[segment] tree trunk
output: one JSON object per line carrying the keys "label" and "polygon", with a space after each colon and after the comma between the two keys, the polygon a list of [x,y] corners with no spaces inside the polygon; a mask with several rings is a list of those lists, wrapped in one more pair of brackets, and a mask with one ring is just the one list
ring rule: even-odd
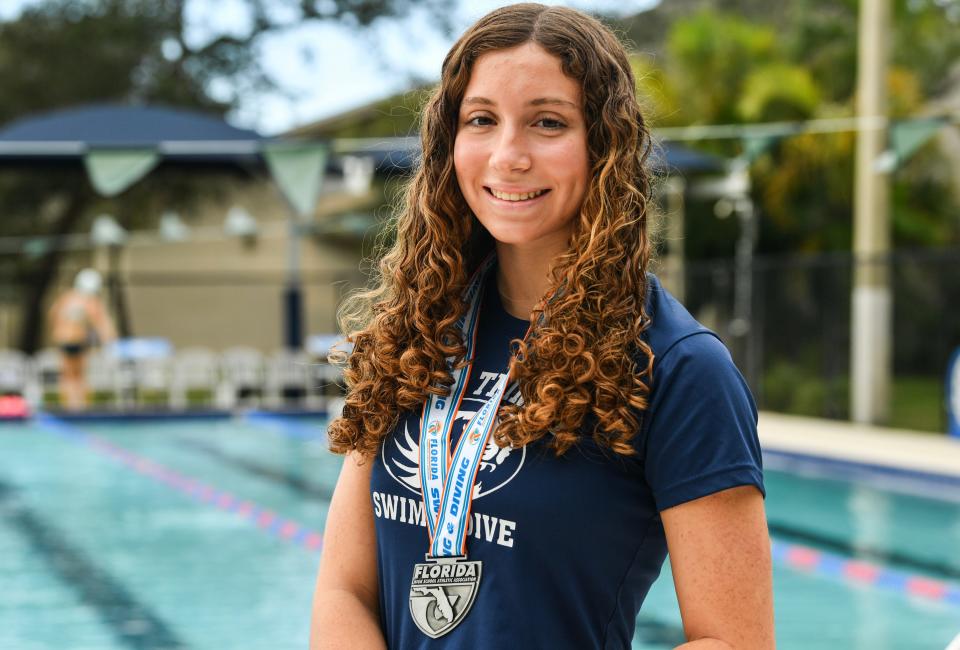
{"label": "tree trunk", "polygon": [[74,231],[90,202],[91,195],[88,189],[75,189],[71,194],[66,207],[53,227],[53,242],[50,248],[36,264],[22,276],[23,296],[23,319],[19,338],[21,350],[28,354],[34,354],[42,343],[45,325],[44,300],[57,273],[63,258],[63,246],[66,236]]}

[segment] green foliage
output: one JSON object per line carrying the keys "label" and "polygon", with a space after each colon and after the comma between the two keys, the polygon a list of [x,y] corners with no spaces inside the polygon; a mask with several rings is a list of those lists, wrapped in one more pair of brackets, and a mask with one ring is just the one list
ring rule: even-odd
{"label": "green foliage", "polygon": [[946,419],[944,385],[942,378],[918,376],[900,376],[895,379],[892,389],[891,415],[889,425],[893,427],[932,432],[944,433],[946,429]]}
{"label": "green foliage", "polygon": [[375,137],[405,137],[418,135],[420,111],[433,87],[423,87],[386,98],[358,109],[300,128],[296,133],[313,137],[332,138]]}
{"label": "green foliage", "polygon": [[836,397],[838,393],[845,398],[848,394],[849,389],[847,380],[836,380],[830,387],[821,379],[819,375],[798,364],[782,360],[775,363],[768,369],[763,378],[763,408],[784,413],[814,417],[823,417],[825,409],[824,404],[829,395]]}
{"label": "green foliage", "polygon": [[[855,104],[858,2],[851,0],[807,0],[788,3],[778,15],[747,0],[718,0],[713,8],[684,13],[676,9],[665,30],[662,61],[647,51],[632,58],[639,93],[654,126],[783,121],[853,116]],[[759,253],[846,251],[851,247],[855,137],[853,133],[795,135],[778,141],[756,160],[751,170],[755,198],[761,211]],[[947,90],[950,69],[960,61],[960,0],[896,0],[894,4],[892,65],[887,78],[890,116],[918,116],[935,93]],[[942,172],[952,164],[930,144],[894,175],[892,190],[893,240],[895,245],[943,246],[960,244],[960,222],[951,216],[960,212],[949,175]],[[713,217],[710,205],[690,204],[685,252],[692,259],[731,255],[737,230]],[[738,154],[735,140],[696,142],[696,148],[729,157]]]}
{"label": "green foliage", "polygon": [[676,23],[671,30],[667,42],[667,69],[684,101],[683,108],[691,123],[726,123],[740,121],[736,108],[743,89],[744,81],[755,66],[780,56],[777,50],[777,36],[773,29],[754,24],[740,17],[720,14],[707,8]]}
{"label": "green foliage", "polygon": [[210,406],[214,401],[214,391],[210,389],[196,388],[191,388],[186,391],[186,398],[188,405],[192,407],[203,406]]}
{"label": "green foliage", "polygon": [[631,66],[636,82],[638,100],[640,101],[647,122],[655,127],[680,126],[688,122],[681,105],[681,95],[664,68],[656,64],[655,60],[648,55],[636,53],[630,56]]}
{"label": "green foliage", "polygon": [[802,120],[814,116],[821,101],[821,91],[808,70],[800,66],[780,61],[767,64],[752,70],[743,82],[743,91],[737,105],[737,112],[741,119],[747,122]]}
{"label": "green foliage", "polygon": [[[828,415],[845,418],[849,400],[849,378],[844,376],[825,382],[814,369],[786,361],[775,362],[763,376],[763,401],[762,408],[783,413],[813,417],[823,417]],[[896,376],[893,382],[888,426],[910,430],[941,433],[945,432],[944,388],[942,378],[919,376]]]}
{"label": "green foliage", "polygon": [[818,83],[823,97],[827,102],[843,103],[853,96],[856,84],[858,0],[803,0],[789,3],[788,18],[783,36],[785,55],[791,61],[801,63]]}
{"label": "green foliage", "polygon": [[760,249],[766,252],[817,252],[849,249],[852,243],[853,175],[855,136],[851,133],[801,135],[781,141],[773,154],[762,158],[753,168],[754,182],[758,189],[762,213]]}
{"label": "green foliage", "polygon": [[[52,0],[28,8],[15,20],[0,24],[0,74],[5,87],[0,103],[0,124],[28,113],[82,103],[105,101],[161,101],[223,113],[230,106],[207,95],[205,86],[215,75],[234,74],[252,64],[251,54],[220,46],[170,60],[162,54],[163,42],[180,36],[180,8],[176,3],[127,0],[112,0],[96,3],[73,0]],[[77,56],[82,52],[84,73],[78,73]]]}
{"label": "green foliage", "polygon": [[892,21],[894,25],[892,55],[894,63],[910,70],[918,77],[924,96],[935,96],[950,89],[951,73],[955,73],[952,83],[956,83],[957,64],[960,59],[960,0],[895,0]]}
{"label": "green foliage", "polygon": [[89,396],[89,402],[91,406],[97,409],[104,409],[108,408],[114,404],[116,399],[116,394],[112,391],[99,391],[92,391]]}
{"label": "green foliage", "polygon": [[169,395],[168,391],[151,389],[153,390],[141,390],[137,397],[138,404],[144,407],[152,407],[159,408],[166,407],[169,403]]}

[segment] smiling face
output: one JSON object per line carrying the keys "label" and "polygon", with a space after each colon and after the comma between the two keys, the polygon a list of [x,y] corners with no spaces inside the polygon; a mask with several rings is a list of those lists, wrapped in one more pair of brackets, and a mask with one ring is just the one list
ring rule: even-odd
{"label": "smiling face", "polygon": [[467,203],[480,222],[499,244],[534,250],[542,254],[555,254],[565,250],[575,217],[583,200],[588,183],[589,170],[586,129],[579,83],[563,74],[560,60],[532,42],[517,47],[485,53],[476,60],[460,107],[458,127],[454,149],[454,162],[459,187]]}

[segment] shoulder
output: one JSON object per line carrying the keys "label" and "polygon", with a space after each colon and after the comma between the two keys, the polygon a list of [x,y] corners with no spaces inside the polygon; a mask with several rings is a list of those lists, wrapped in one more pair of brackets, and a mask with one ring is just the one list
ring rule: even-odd
{"label": "shoulder", "polygon": [[634,444],[644,462],[645,477],[653,490],[658,509],[662,510],[721,490],[742,485],[756,485],[763,495],[762,460],[757,430],[757,409],[749,388],[727,349],[716,334],[696,321],[654,278],[648,300],[652,321],[645,334],[655,357],[647,409],[643,413],[641,431]]}

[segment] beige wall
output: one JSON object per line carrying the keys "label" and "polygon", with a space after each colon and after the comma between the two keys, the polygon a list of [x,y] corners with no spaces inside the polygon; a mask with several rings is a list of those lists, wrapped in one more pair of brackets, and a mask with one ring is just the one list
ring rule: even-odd
{"label": "beige wall", "polygon": [[[169,339],[176,347],[201,346],[219,351],[232,346],[251,346],[269,353],[283,344],[283,292],[287,276],[288,234],[287,209],[271,183],[238,185],[225,201],[209,202],[198,207],[194,217],[183,219],[193,231],[189,240],[174,243],[158,241],[156,237],[132,237],[123,250],[119,266],[126,283],[126,298],[134,336],[156,336]],[[304,285],[304,335],[335,332],[335,309],[347,285],[356,286],[361,280],[358,271],[360,259],[355,249],[306,237],[301,240],[300,257]],[[222,234],[225,215],[232,205],[242,206],[257,219],[261,234],[252,245]],[[66,262],[58,285],[69,287],[77,270],[90,263],[105,275],[108,267],[105,250],[74,254]],[[370,202],[368,198],[347,195],[329,183],[315,218]],[[60,292],[51,291],[51,300]]]}
{"label": "beige wall", "polygon": [[[199,345],[219,350],[230,346],[249,345],[268,351],[282,344],[282,309],[287,243],[285,238],[261,239],[250,249],[238,241],[168,244],[129,250],[123,265],[127,276],[132,280],[126,293],[133,328],[137,336],[161,336],[169,339],[178,347]],[[334,331],[334,315],[338,299],[338,290],[331,281],[336,274],[346,278],[354,274],[359,261],[333,248],[307,241],[301,244],[301,268],[310,282],[304,283],[305,333],[326,333]],[[316,277],[329,275],[331,280],[318,282]]]}
{"label": "beige wall", "polygon": [[[177,243],[132,243],[126,250],[122,265],[125,275],[131,279],[127,295],[132,326],[137,336],[159,336],[170,339],[176,347],[203,346],[218,350],[240,345],[252,346],[270,352],[283,344],[283,293],[286,283],[289,244],[287,210],[271,183],[238,187],[230,200],[201,206],[198,219],[192,221],[197,238]],[[308,334],[336,332],[335,313],[342,289],[334,281],[358,283],[359,256],[353,250],[306,237],[300,243],[300,266],[303,278],[304,332]],[[216,241],[203,241],[203,233],[221,230],[225,214],[231,205],[241,205],[257,219],[261,234],[252,244],[226,236]],[[322,201],[317,218],[367,200],[344,194],[331,187]]]}

